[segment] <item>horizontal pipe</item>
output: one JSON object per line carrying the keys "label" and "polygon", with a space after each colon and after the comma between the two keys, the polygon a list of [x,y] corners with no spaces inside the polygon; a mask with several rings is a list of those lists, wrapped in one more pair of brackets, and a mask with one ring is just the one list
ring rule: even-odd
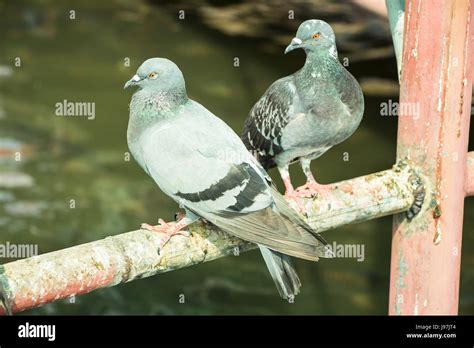
{"label": "horizontal pipe", "polygon": [[[161,234],[142,230],[137,230],[42,255],[16,261],[0,266],[0,305],[0,315],[9,312],[14,313],[62,299],[87,293],[100,288],[107,287],[209,261],[229,255],[236,254],[255,248],[253,244],[228,235],[203,221],[189,226],[190,237],[177,235],[158,253]],[[320,232],[352,223],[365,221],[386,215],[407,211],[409,218],[419,211],[424,197],[423,184],[413,168],[406,161],[402,161],[389,170],[329,185],[328,193],[314,199],[307,199],[308,221],[313,228]]]}

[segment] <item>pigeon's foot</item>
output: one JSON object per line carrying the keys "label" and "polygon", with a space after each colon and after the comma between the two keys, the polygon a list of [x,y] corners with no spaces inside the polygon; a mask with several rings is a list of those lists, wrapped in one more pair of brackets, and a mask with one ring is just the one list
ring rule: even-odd
{"label": "pigeon's foot", "polygon": [[286,191],[284,196],[288,202],[289,201],[290,201],[290,205],[297,208],[298,211],[306,217],[307,217],[307,214],[305,204],[305,197],[302,196],[295,190],[291,191]]}
{"label": "pigeon's foot", "polygon": [[307,183],[297,188],[295,191],[298,196],[302,198],[316,198],[314,197],[325,195],[328,191],[329,193],[330,189],[328,185],[324,185],[320,184],[315,181],[308,181]]}
{"label": "pigeon's foot", "polygon": [[160,243],[160,251],[164,247],[169,240],[175,235],[180,235],[189,236],[189,232],[181,230],[187,226],[187,224],[181,223],[172,224],[168,223],[161,219],[159,219],[159,225],[152,226],[152,225],[145,223],[141,224],[141,228],[144,229],[155,232],[163,233],[166,235],[162,239]]}

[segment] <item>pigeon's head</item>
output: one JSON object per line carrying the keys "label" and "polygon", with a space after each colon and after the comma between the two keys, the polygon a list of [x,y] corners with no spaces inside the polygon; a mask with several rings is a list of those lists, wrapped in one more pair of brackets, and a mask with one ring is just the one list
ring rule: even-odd
{"label": "pigeon's head", "polygon": [[314,20],[307,20],[300,25],[297,31],[296,36],[287,47],[285,51],[285,54],[293,50],[300,48],[304,49],[307,53],[312,52],[325,50],[331,53],[335,52],[335,36],[333,31],[329,24],[321,20]]}
{"label": "pigeon's head", "polygon": [[124,88],[125,89],[131,86],[137,86],[141,89],[164,90],[168,90],[176,88],[179,89],[184,88],[185,82],[181,70],[170,60],[163,58],[151,58],[142,63],[142,64],[131,79],[125,83]]}

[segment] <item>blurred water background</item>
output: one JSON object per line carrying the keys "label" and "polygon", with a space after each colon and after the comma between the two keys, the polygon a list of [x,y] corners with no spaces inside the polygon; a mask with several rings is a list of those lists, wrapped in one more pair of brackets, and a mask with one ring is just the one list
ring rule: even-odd
{"label": "blurred water background", "polygon": [[[37,244],[41,254],[136,229],[141,222],[156,222],[159,217],[171,220],[178,208],[133,161],[125,161],[128,108],[131,92],[121,89],[144,59],[156,56],[166,57],[176,62],[185,74],[189,96],[205,105],[239,133],[249,110],[271,82],[298,69],[304,62],[303,51],[284,56],[283,51],[301,21],[312,17],[326,20],[334,27],[341,59],[348,58],[348,69],[362,84],[366,99],[365,117],[357,133],[313,163],[313,170],[321,183],[339,181],[389,168],[395,161],[397,118],[380,116],[380,103],[398,99],[396,67],[386,19],[349,2],[309,1],[230,1],[218,4],[214,1],[64,1],[60,0],[2,1],[0,8],[0,242]],[[365,245],[365,261],[359,262],[354,258],[325,260],[315,263],[297,260],[296,267],[303,284],[302,292],[292,305],[280,300],[259,253],[255,251],[93,292],[70,301],[61,301],[26,312],[35,314],[387,314],[390,258],[391,217],[379,219],[326,232],[325,237],[331,242]],[[460,314],[474,314],[474,201],[467,198],[465,210],[460,303]],[[64,100],[95,103],[95,118],[55,116],[55,104]],[[294,166],[291,173],[298,184],[305,182],[300,169]],[[282,189],[278,174],[272,170],[271,175]],[[288,19],[288,10],[295,10],[295,20]],[[178,19],[180,10],[185,10],[185,20]],[[185,304],[179,302],[179,294],[185,294]],[[239,60],[239,67],[234,66],[236,56]],[[13,261],[1,258],[0,263]]]}

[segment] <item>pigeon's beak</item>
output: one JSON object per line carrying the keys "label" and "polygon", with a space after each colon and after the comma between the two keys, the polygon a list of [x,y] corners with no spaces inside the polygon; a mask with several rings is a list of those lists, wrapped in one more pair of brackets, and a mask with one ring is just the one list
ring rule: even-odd
{"label": "pigeon's beak", "polygon": [[301,39],[294,37],[291,42],[286,48],[284,53],[287,54],[289,52],[301,47],[302,41]]}
{"label": "pigeon's beak", "polygon": [[125,89],[131,86],[133,86],[137,84],[142,80],[136,73],[130,80],[125,83],[124,88]]}

